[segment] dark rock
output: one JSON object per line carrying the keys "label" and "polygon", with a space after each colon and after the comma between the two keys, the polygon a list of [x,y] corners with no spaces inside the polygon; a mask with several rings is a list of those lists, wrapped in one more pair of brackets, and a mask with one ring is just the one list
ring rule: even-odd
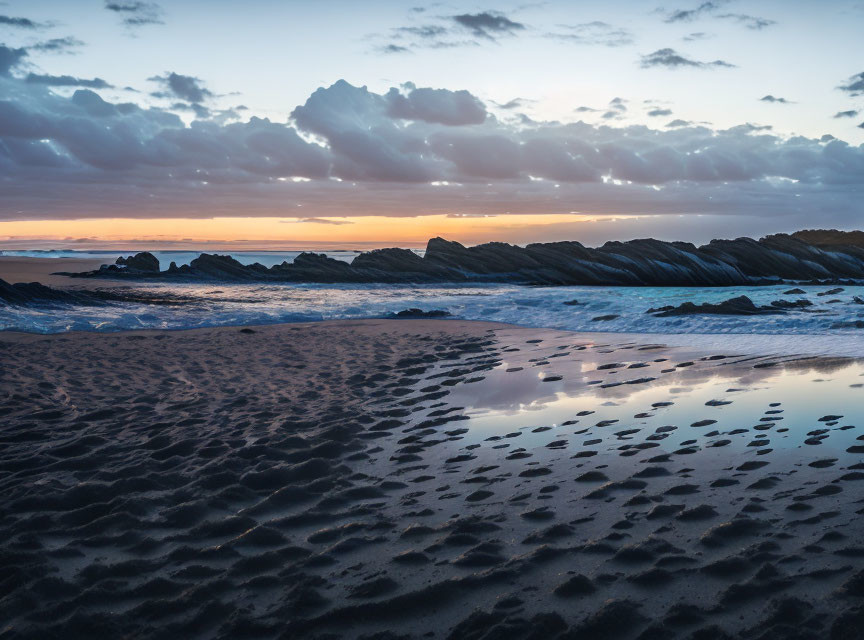
{"label": "dark rock", "polygon": [[813,306],[813,303],[805,299],[799,299],[794,301],[780,300],[771,301],[770,305],[779,309],[792,309]]}
{"label": "dark rock", "polygon": [[46,286],[37,282],[9,284],[0,278],[0,304],[4,303],[13,306],[48,306],[74,304],[102,304],[102,299],[87,292],[67,291]]}
{"label": "dark rock", "polygon": [[444,310],[432,310],[426,311],[416,308],[412,308],[389,314],[389,318],[404,319],[440,318],[448,317],[452,315],[449,312]]}
{"label": "dark rock", "polygon": [[116,265],[125,266],[128,271],[136,271],[144,273],[158,273],[160,270],[160,264],[158,259],[152,254],[148,252],[141,252],[127,258],[119,257],[115,263]]}
{"label": "dark rock", "polygon": [[158,272],[158,261],[149,254],[140,254],[95,271],[69,275],[84,277],[202,279],[293,282],[504,282],[551,285],[716,286],[777,283],[781,279],[811,281],[815,284],[838,283],[840,278],[864,279],[864,247],[857,245],[832,245],[830,249],[808,243],[795,236],[780,234],[760,239],[715,240],[701,248],[686,242],[667,242],[651,239],[607,243],[598,248],[589,248],[572,241],[530,244],[525,247],[496,242],[469,247],[439,238],[430,239],[423,257],[405,249],[379,249],[358,255],[351,264],[314,253],[301,253],[291,264],[285,263],[268,268],[259,264],[243,265],[228,256],[203,254],[187,265]]}
{"label": "dark rock", "polygon": [[697,305],[688,301],[676,307],[669,306],[649,309],[646,313],[654,314],[658,317],[665,317],[685,315],[700,315],[704,314],[725,315],[763,315],[784,313],[784,311],[775,307],[767,306],[757,307],[748,296],[739,296],[716,304],[704,303]]}

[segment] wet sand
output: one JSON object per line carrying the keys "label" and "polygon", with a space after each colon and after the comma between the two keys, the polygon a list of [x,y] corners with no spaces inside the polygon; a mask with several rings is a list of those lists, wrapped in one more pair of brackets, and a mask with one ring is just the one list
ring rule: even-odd
{"label": "wet sand", "polygon": [[572,333],[460,321],[370,320],[168,332],[38,335],[0,333],[0,495],[4,496],[0,513],[0,622],[8,637],[516,638],[859,638],[864,624],[864,430],[864,363],[842,359],[736,356],[732,342],[728,353],[703,353],[610,335]]}

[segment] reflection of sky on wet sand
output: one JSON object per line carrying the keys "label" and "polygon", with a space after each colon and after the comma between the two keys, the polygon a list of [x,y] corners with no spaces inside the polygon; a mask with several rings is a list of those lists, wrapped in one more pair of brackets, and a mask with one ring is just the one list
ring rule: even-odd
{"label": "reflection of sky on wet sand", "polygon": [[[842,430],[843,426],[864,424],[864,362],[839,359],[797,360],[763,368],[762,364],[779,360],[729,357],[715,360],[680,349],[647,349],[635,347],[591,346],[577,350],[588,343],[573,340],[573,336],[559,335],[538,345],[513,344],[521,350],[502,354],[504,360],[480,382],[455,386],[447,404],[464,407],[471,420],[465,443],[483,442],[489,437],[521,430],[522,436],[508,441],[515,447],[542,447],[559,437],[568,439],[568,450],[580,450],[586,440],[602,438],[603,443],[592,448],[611,450],[626,442],[641,442],[661,425],[678,427],[660,445],[665,452],[695,441],[696,446],[706,446],[720,439],[730,439],[730,449],[750,452],[807,447],[809,451],[840,458],[848,457],[845,451],[860,434],[859,428]],[[828,428],[828,437],[817,445],[805,445],[809,432]],[[818,421],[827,414],[844,416],[835,426]],[[622,437],[615,434],[626,429],[640,429],[639,433]],[[699,420],[716,420],[714,424],[698,427],[690,426]],[[597,370],[599,366],[615,363],[624,367]],[[631,385],[624,382],[647,378],[656,379]],[[549,376],[562,376],[560,381],[543,382]],[[603,420],[618,420],[611,425],[597,426]],[[707,406],[708,401],[730,402],[717,406]],[[543,358],[557,353],[568,353],[564,357]],[[656,403],[672,402],[670,406],[652,407]],[[594,411],[589,416],[577,416],[581,411]],[[729,437],[730,430],[747,429]],[[691,360],[692,366],[675,367]],[[648,365],[627,368],[636,362]],[[553,429],[532,432],[536,427]],[[506,335],[498,336],[506,344]]]}

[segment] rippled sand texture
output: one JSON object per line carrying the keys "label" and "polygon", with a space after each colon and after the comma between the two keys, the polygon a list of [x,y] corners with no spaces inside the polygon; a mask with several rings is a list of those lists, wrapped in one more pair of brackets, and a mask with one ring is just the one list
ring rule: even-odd
{"label": "rippled sand texture", "polygon": [[864,482],[864,365],[851,360],[734,357],[734,342],[727,353],[702,353],[641,343],[597,343],[587,335],[453,321],[363,321],[135,334],[0,335],[0,599],[0,632],[9,637],[520,638],[859,638],[864,624]]}

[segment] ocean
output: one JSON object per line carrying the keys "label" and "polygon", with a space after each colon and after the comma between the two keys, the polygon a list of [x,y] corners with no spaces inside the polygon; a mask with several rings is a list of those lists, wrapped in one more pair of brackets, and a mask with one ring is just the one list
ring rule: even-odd
{"label": "ocean", "polygon": [[[138,282],[120,285],[106,281],[104,289],[121,287],[175,299],[177,304],[160,305],[125,303],[60,308],[0,308],[0,329],[44,333],[146,329],[184,329],[214,326],[251,325],[343,319],[380,318],[404,309],[443,310],[460,319],[492,321],[530,327],[622,334],[654,334],[657,341],[745,351],[857,355],[864,356],[864,331],[841,326],[864,319],[864,304],[855,303],[854,297],[864,297],[863,286],[848,286],[835,295],[822,295],[830,286],[804,286],[804,295],[785,295],[791,285],[712,288],[652,287],[533,287],[504,284],[447,285],[321,284],[156,283]],[[647,309],[686,302],[718,302],[746,294],[756,305],[766,305],[775,300],[807,298],[814,306],[782,314],[758,316],[697,315],[660,318],[646,313]],[[243,263],[277,264],[292,259],[300,252],[241,252],[230,254]],[[105,257],[108,263],[120,253],[8,251],[4,255],[72,257]],[[198,254],[193,252],[157,252],[160,261],[187,262]],[[350,261],[355,252],[329,252],[331,256]]]}

